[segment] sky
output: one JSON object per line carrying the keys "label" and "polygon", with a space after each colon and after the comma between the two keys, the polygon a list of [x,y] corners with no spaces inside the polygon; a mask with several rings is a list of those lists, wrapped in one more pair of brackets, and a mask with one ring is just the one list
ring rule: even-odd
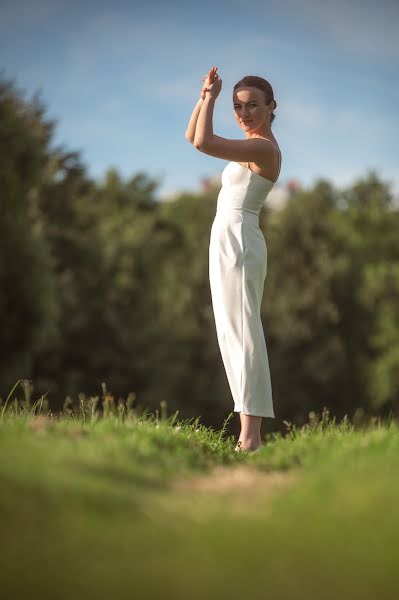
{"label": "sky", "polygon": [[158,195],[162,198],[179,191],[199,189],[202,178],[219,175],[228,162],[199,152],[184,137],[188,121],[200,94],[203,77],[212,65],[218,66],[223,87],[214,110],[214,133],[228,138],[246,139],[233,117],[232,92],[234,84],[245,75],[259,75],[271,83],[277,103],[272,130],[282,151],[282,164],[278,186],[296,178],[306,187],[322,176],[338,187],[350,186],[372,168],[399,193],[399,156],[398,143],[399,121],[399,44],[398,40],[399,4],[396,0],[327,0],[204,0],[132,1],[0,0],[0,73],[2,78],[13,79],[28,99],[38,91],[47,108],[46,117],[57,121],[52,145],[79,152],[90,176],[100,180],[111,166],[127,178],[143,171],[159,181]]}

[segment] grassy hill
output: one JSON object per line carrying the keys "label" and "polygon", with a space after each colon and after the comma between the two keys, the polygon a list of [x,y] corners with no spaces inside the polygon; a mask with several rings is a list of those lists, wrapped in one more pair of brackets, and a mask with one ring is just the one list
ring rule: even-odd
{"label": "grassy hill", "polygon": [[269,435],[262,450],[255,454],[235,454],[233,438],[195,422],[176,419],[106,409],[102,417],[88,407],[80,412],[55,417],[36,407],[17,407],[15,403],[0,409],[0,507],[1,589],[3,598],[94,598],[233,599],[352,599],[397,598],[399,586],[399,439],[397,423],[375,421],[356,429],[346,418],[338,424],[325,412],[300,429],[288,424],[287,435]]}

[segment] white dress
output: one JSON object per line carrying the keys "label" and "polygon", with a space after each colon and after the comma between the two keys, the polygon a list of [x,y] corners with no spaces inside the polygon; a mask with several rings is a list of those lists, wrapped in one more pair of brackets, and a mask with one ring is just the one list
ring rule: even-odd
{"label": "white dress", "polygon": [[260,314],[262,297],[267,270],[267,248],[265,238],[259,226],[259,214],[265,199],[275,183],[255,173],[247,167],[236,162],[230,162],[224,169],[222,175],[222,187],[218,195],[216,215],[211,228],[209,250],[209,277],[217,337],[224,366],[234,402],[234,411],[249,415],[274,418],[271,378],[265,338]]}

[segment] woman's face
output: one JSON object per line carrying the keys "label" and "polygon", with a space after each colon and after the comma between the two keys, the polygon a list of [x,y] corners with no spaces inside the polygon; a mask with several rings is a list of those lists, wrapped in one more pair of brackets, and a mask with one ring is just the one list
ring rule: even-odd
{"label": "woman's face", "polygon": [[265,93],[259,88],[249,86],[238,88],[233,94],[233,104],[235,117],[241,129],[246,133],[257,130],[264,127],[264,125],[270,123],[270,113],[272,112],[273,104],[265,105]]}

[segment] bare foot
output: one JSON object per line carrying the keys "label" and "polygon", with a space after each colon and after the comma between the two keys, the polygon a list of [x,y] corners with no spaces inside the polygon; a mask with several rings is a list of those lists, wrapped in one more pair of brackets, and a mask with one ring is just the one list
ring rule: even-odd
{"label": "bare foot", "polygon": [[257,450],[264,446],[261,442],[246,441],[238,440],[235,450],[237,452],[252,452]]}

